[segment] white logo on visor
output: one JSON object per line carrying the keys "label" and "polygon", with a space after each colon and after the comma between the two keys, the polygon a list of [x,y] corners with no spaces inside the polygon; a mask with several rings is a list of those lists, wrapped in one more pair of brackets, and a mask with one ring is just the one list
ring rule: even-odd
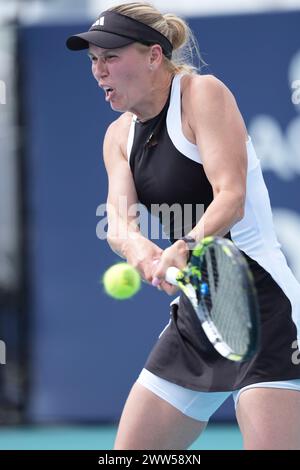
{"label": "white logo on visor", "polygon": [[92,27],[97,26],[102,26],[104,25],[104,21],[105,17],[103,16],[99,18],[98,18],[94,24],[93,23]]}

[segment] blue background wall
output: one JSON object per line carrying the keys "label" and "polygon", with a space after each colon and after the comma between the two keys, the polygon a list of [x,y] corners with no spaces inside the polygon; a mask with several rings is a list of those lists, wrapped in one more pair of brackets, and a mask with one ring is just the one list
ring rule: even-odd
{"label": "blue background wall", "polygon": [[[106,268],[118,259],[109,249],[106,243],[96,238],[96,208],[106,200],[107,183],[102,158],[102,143],[106,126],[118,116],[111,111],[89,70],[91,65],[85,53],[70,53],[64,45],[67,36],[87,28],[87,24],[64,26],[25,27],[20,32],[21,45],[20,64],[26,126],[25,135],[29,227],[30,343],[30,400],[27,417],[34,422],[59,421],[109,421],[118,419],[126,397],[160,331],[168,321],[170,298],[145,285],[140,293],[128,302],[117,302],[105,297],[99,280]],[[287,124],[298,113],[291,101],[291,93],[287,77],[287,70],[292,57],[299,49],[299,13],[202,18],[190,20],[190,24],[199,41],[204,60],[209,64],[204,73],[214,73],[229,86],[235,95],[248,125],[259,113],[271,115],[284,131]],[[267,171],[266,176],[274,206],[292,210],[298,217],[300,210],[298,173],[287,182],[272,171]],[[230,401],[216,416],[224,419],[232,417],[232,406]]]}

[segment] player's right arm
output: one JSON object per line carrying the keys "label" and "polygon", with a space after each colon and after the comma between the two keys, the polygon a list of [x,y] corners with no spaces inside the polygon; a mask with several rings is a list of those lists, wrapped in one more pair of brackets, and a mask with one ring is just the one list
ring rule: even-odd
{"label": "player's right arm", "polygon": [[137,222],[138,210],[138,200],[132,174],[128,164],[126,153],[126,148],[131,116],[126,113],[111,124],[108,128],[104,139],[103,152],[105,165],[108,176],[108,190],[107,207],[108,225],[107,240],[112,250],[125,259],[138,270],[144,279],[150,283],[152,280],[153,260],[157,259],[161,256],[162,250],[156,245],[142,235]]}

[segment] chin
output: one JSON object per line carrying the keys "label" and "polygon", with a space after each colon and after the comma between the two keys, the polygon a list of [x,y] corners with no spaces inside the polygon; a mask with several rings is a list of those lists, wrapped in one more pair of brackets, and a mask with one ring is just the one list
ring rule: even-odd
{"label": "chin", "polygon": [[119,105],[119,107],[117,104],[111,103],[111,109],[114,111],[123,113],[128,111],[128,109]]}

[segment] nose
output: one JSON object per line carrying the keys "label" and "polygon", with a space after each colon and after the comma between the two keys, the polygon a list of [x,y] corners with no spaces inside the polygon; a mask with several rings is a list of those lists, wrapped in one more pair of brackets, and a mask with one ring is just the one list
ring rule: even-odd
{"label": "nose", "polygon": [[93,62],[93,74],[96,80],[98,81],[108,75],[108,71],[107,66],[104,61],[99,58],[98,59],[96,62]]}

